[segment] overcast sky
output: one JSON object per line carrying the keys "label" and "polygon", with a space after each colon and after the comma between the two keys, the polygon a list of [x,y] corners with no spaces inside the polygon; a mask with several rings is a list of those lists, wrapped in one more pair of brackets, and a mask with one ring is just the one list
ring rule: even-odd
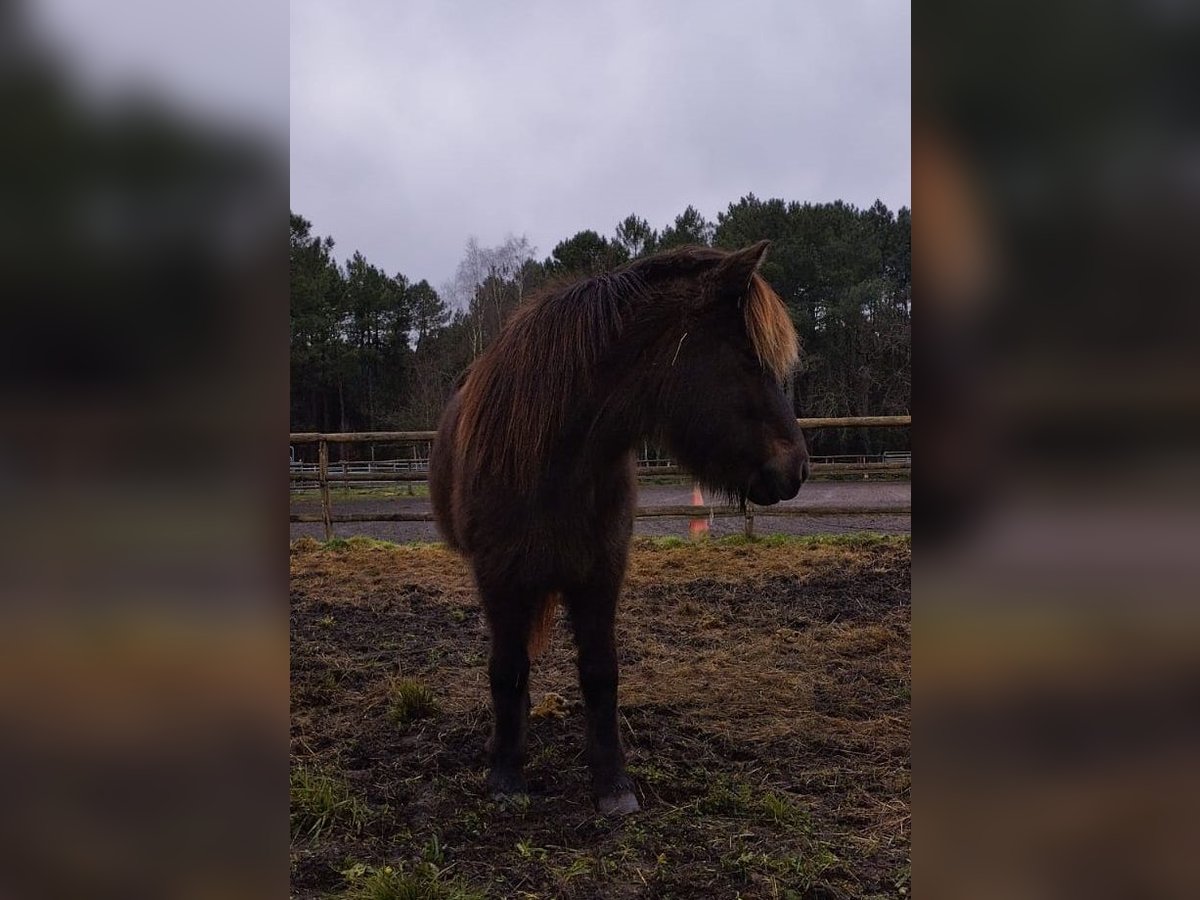
{"label": "overcast sky", "polygon": [[863,207],[881,198],[891,209],[910,204],[910,10],[903,0],[722,0],[486,3],[449,0],[293,0],[291,7],[291,206],[336,240],[339,260],[360,249],[375,265],[441,286],[453,273],[469,235],[493,246],[510,234],[526,234],[543,259],[558,241],[589,227],[608,237],[623,217],[634,212],[660,229],[691,202],[709,219],[745,194],[815,202],[842,199]]}

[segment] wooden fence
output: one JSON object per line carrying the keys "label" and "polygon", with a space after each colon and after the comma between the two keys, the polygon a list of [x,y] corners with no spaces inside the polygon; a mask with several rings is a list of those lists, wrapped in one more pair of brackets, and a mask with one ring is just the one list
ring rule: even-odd
{"label": "wooden fence", "polygon": [[[290,514],[290,523],[322,523],[326,540],[333,538],[333,524],[365,522],[434,522],[433,512],[362,513],[332,514],[329,485],[336,482],[427,481],[427,472],[417,471],[369,472],[330,472],[329,443],[403,443],[432,441],[436,434],[431,431],[398,432],[291,433],[290,444],[318,444],[318,459],[316,477],[321,503],[321,514]],[[912,506],[814,507],[793,507],[778,505],[760,508],[748,502],[745,508],[729,506],[691,505],[640,507],[634,512],[636,517],[677,517],[706,518],[732,516],[744,516],[746,536],[753,536],[756,516],[835,517],[857,515],[910,515]],[[867,427],[907,427],[911,425],[911,416],[878,416],[874,417],[802,418],[797,420],[802,429]],[[862,463],[828,463],[811,465],[812,474],[850,474],[878,472],[911,472],[911,458],[904,460]],[[650,466],[637,469],[639,475],[684,474],[678,466]],[[313,472],[291,472],[291,481],[314,481]]]}

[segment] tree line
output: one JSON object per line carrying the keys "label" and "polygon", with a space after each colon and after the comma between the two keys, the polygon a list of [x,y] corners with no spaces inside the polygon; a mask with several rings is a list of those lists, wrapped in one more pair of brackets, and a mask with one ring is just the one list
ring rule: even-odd
{"label": "tree line", "polygon": [[[413,283],[401,273],[389,274],[356,252],[340,265],[335,259],[333,238],[313,234],[311,223],[293,211],[290,218],[291,364],[291,426],[294,431],[431,430],[460,373],[489,345],[513,310],[548,281],[596,274],[649,254],[690,243],[735,249],[765,238],[773,244],[761,271],[787,304],[801,339],[803,362],[787,387],[799,416],[902,415],[911,411],[911,213],[906,206],[894,213],[879,200],[865,210],[840,201],[818,204],[759,199],[751,194],[732,204],[711,222],[690,205],[663,229],[653,229],[646,219],[630,214],[608,236],[586,229],[558,243],[543,261],[525,237],[512,237],[492,248],[470,239],[453,278],[438,290],[424,280]],[[813,454],[876,452],[909,447],[907,430],[816,431],[809,436]]]}

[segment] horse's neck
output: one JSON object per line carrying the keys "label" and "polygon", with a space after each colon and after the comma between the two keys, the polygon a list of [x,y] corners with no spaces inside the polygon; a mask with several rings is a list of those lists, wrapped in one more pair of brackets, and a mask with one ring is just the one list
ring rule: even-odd
{"label": "horse's neck", "polygon": [[587,434],[585,443],[594,449],[597,456],[606,462],[619,461],[649,437],[654,425],[654,398],[658,391],[652,380],[652,374],[640,366],[622,372],[617,368],[625,364],[619,359],[606,378],[601,380],[601,387],[579,419],[586,422]]}
{"label": "horse's neck", "polygon": [[598,360],[590,396],[581,399],[568,418],[560,444],[568,454],[574,453],[581,464],[624,466],[630,453],[651,435],[656,424],[658,387],[656,380],[660,375],[648,361],[657,358],[663,330],[661,321],[641,319],[639,315],[650,312],[644,307],[633,312],[634,319],[626,322],[619,340]]}

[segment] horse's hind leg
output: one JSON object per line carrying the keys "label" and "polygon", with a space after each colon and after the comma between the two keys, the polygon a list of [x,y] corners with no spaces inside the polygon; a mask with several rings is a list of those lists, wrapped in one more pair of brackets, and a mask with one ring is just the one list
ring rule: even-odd
{"label": "horse's hind leg", "polygon": [[527,791],[523,775],[529,707],[528,685],[530,664],[527,647],[530,624],[530,612],[527,598],[515,597],[501,591],[488,591],[481,588],[491,633],[491,653],[489,663],[489,676],[494,716],[494,728],[489,743],[489,763],[488,788],[495,795],[523,794]]}
{"label": "horse's hind leg", "polygon": [[634,786],[625,771],[625,758],[619,735],[617,716],[618,670],[615,640],[615,617],[620,577],[599,579],[568,592],[566,597],[578,652],[579,677],[586,708],[587,759],[591,772],[593,793],[599,813],[622,815],[637,811],[639,805],[633,792]]}

